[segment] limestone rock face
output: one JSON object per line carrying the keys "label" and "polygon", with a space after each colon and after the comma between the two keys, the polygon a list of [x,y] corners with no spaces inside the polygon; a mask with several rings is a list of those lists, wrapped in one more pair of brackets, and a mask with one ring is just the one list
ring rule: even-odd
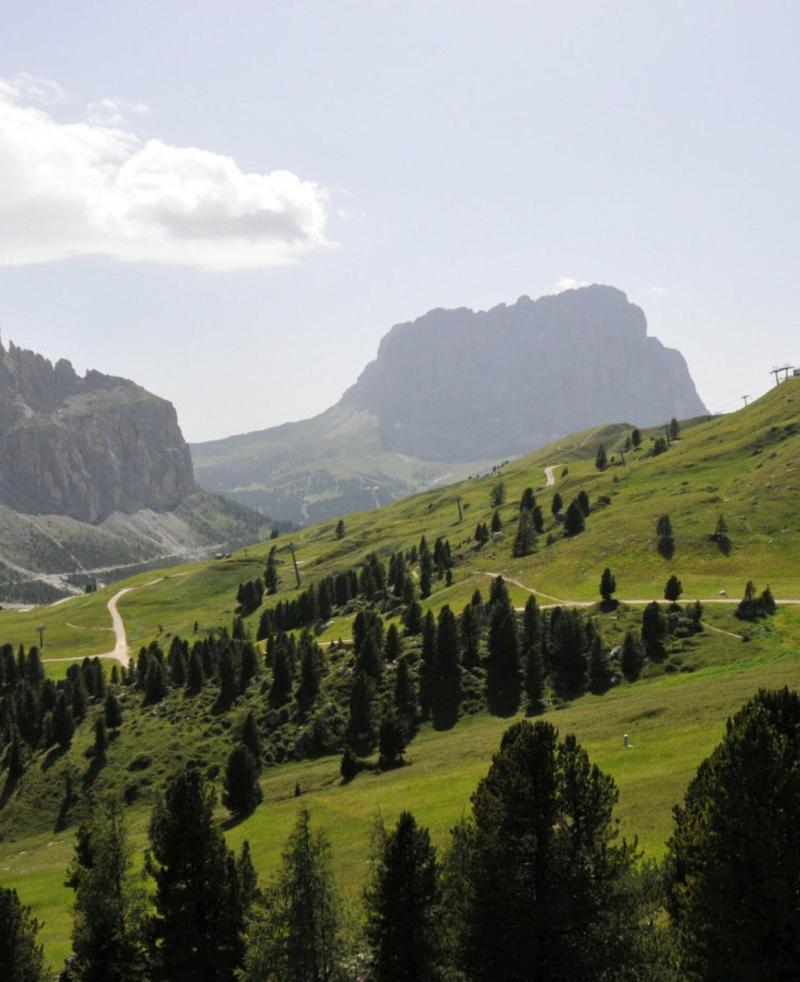
{"label": "limestone rock face", "polygon": [[644,312],[616,288],[595,285],[533,300],[524,296],[511,306],[502,304],[482,313],[464,308],[432,311],[413,322],[397,325],[382,339],[376,360],[369,364],[341,402],[375,414],[380,421],[383,449],[429,460],[464,461],[521,454],[574,431],[605,422],[629,421],[643,426],[706,414],[682,355],[648,335]]}
{"label": "limestone rock face", "polygon": [[455,481],[499,461],[534,450],[571,433],[609,422],[653,426],[675,417],[685,419],[706,414],[682,355],[648,336],[645,314],[616,288],[595,285],[533,300],[527,297],[478,313],[466,308],[433,310],[413,322],[395,325],[381,341],[378,354],[337,404],[315,418],[192,447],[198,480],[203,487],[266,513],[298,522],[320,521],[358,508],[373,507],[429,486]]}
{"label": "limestone rock face", "polygon": [[182,436],[174,408],[169,402],[154,396],[130,381],[89,371],[84,378],[77,375],[68,361],[51,362],[39,355],[11,344],[7,350],[0,344],[0,502],[12,510],[29,514],[62,515],[96,525],[115,512],[132,513],[145,508],[161,511],[172,509],[196,490],[190,452]]}

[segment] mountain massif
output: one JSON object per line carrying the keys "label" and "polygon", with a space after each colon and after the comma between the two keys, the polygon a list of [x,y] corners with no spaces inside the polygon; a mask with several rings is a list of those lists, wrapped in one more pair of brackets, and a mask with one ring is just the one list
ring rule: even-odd
{"label": "mountain massif", "polygon": [[328,518],[353,509],[375,506],[420,489],[461,477],[504,459],[528,452],[571,432],[610,420],[652,426],[672,417],[685,418],[707,414],[681,354],[648,335],[645,313],[616,288],[594,285],[532,300],[528,297],[484,311],[435,309],[414,321],[394,326],[380,343],[378,354],[336,405],[312,419],[192,447],[198,481],[209,490],[282,518],[303,522]]}
{"label": "mountain massif", "polygon": [[195,482],[190,451],[183,438],[173,406],[130,381],[91,371],[81,378],[66,359],[55,363],[11,343],[7,350],[0,344],[0,599],[46,596],[92,577],[114,573],[115,568],[189,556],[215,545],[253,541],[263,522],[255,513],[203,492]]}

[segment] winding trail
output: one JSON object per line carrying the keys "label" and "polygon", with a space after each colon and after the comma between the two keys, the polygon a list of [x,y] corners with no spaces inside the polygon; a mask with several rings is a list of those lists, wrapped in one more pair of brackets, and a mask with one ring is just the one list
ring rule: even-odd
{"label": "winding trail", "polygon": [[546,487],[554,486],[555,482],[554,470],[556,465],[549,465],[544,468],[546,479]]}

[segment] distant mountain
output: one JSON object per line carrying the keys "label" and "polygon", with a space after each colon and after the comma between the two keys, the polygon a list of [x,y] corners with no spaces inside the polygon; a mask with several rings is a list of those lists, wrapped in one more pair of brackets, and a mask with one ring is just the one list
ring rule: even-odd
{"label": "distant mountain", "polygon": [[131,567],[207,553],[209,548],[255,541],[265,521],[252,511],[202,491],[195,482],[190,451],[182,435],[173,406],[130,381],[91,371],[81,378],[65,359],[55,363],[11,343],[7,350],[0,343],[0,600],[52,596],[97,575],[105,579]]}
{"label": "distant mountain", "polygon": [[602,423],[627,421],[644,426],[706,414],[682,355],[648,336],[645,313],[616,288],[595,285],[533,300],[524,296],[510,306],[502,304],[484,312],[436,309],[410,323],[397,324],[381,341],[377,355],[336,405],[313,419],[191,447],[198,479],[203,487],[277,516],[298,521],[321,520],[358,508],[371,507],[440,482],[451,481],[498,461],[533,450],[565,434]]}

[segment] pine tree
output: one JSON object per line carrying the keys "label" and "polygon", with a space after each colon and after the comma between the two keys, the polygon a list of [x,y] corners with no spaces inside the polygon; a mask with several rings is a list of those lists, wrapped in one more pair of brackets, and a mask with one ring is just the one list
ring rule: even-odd
{"label": "pine tree", "polygon": [[337,523],[335,533],[338,540],[344,539],[346,532],[346,528],[345,524],[344,519],[340,518]]}
{"label": "pine tree", "polygon": [[534,596],[530,595],[526,603],[523,615],[523,628],[521,642],[527,709],[530,714],[540,713],[544,708],[546,673],[541,651],[541,643],[542,629],[540,612]]}
{"label": "pine tree", "polygon": [[31,916],[30,908],[21,905],[16,889],[0,887],[0,964],[3,982],[48,982],[52,977],[45,965],[43,946],[36,940],[40,927],[39,922]]}
{"label": "pine tree", "polygon": [[664,598],[676,606],[683,591],[681,581],[674,574],[669,577],[665,586],[664,594]]}
{"label": "pine tree", "polygon": [[74,732],[75,726],[71,709],[67,701],[66,694],[63,689],[59,694],[53,713],[53,735],[56,741],[62,748],[66,749],[71,743]]}
{"label": "pine tree", "polygon": [[421,651],[420,678],[420,699],[423,715],[427,717],[430,713],[432,708],[434,677],[434,664],[436,656],[436,622],[433,612],[430,608],[426,613],[423,621]]}
{"label": "pine tree", "polygon": [[555,492],[553,496],[551,507],[551,511],[554,517],[562,513],[563,507],[563,500],[561,495],[559,492]]}
{"label": "pine tree", "polygon": [[250,710],[245,718],[242,728],[241,740],[244,745],[251,753],[255,762],[259,772],[261,771],[262,745],[261,736],[254,710]]}
{"label": "pine tree", "polygon": [[365,893],[367,916],[366,932],[370,947],[374,978],[396,982],[434,982],[441,978],[441,927],[438,915],[440,896],[438,862],[427,828],[418,826],[411,813],[402,812],[395,829],[388,832],[381,826],[378,830],[372,879]]}
{"label": "pine tree", "polygon": [[536,538],[532,515],[531,511],[525,509],[520,512],[517,530],[512,550],[514,557],[523,557],[528,555],[534,551]]}
{"label": "pine tree", "polygon": [[634,449],[638,449],[641,445],[642,439],[641,432],[638,428],[634,428],[631,433],[631,443]]}
{"label": "pine tree", "polygon": [[669,429],[669,435],[671,440],[675,440],[679,439],[680,433],[680,426],[678,420],[674,417],[670,420]]}
{"label": "pine tree", "polygon": [[147,906],[146,895],[133,871],[132,852],[128,844],[123,808],[113,795],[100,799],[89,818],[82,823],[77,832],[74,857],[67,872],[66,885],[75,891],[72,939],[73,957],[70,964],[71,976],[84,982],[130,982],[146,978],[145,922]]}
{"label": "pine tree", "polygon": [[654,601],[645,607],[642,617],[641,637],[644,642],[648,652],[652,657],[661,653],[662,641],[666,631],[666,627],[659,603]]}
{"label": "pine tree", "polygon": [[224,782],[223,804],[235,815],[240,816],[251,813],[261,801],[263,796],[258,782],[259,766],[254,756],[245,744],[241,743],[233,749],[227,760]]}
{"label": "pine tree", "polygon": [[373,680],[367,675],[363,673],[355,673],[353,680],[349,702],[349,719],[346,734],[347,743],[356,753],[367,754],[374,748],[375,737],[374,705],[375,695],[375,688]]}
{"label": "pine tree", "polygon": [[[25,766],[22,742],[18,727],[13,725],[6,761],[8,776],[8,780],[11,784],[16,781],[24,774]],[[54,739],[59,742],[55,735],[54,730]],[[61,746],[68,746],[68,744]]]}
{"label": "pine tree", "polygon": [[710,538],[716,542],[723,554],[728,555],[731,550],[731,541],[729,537],[728,528],[724,515],[719,515],[714,534]]}
{"label": "pine tree", "polygon": [[503,525],[500,515],[499,511],[495,510],[493,513],[491,523],[491,531],[493,535],[502,531]]}
{"label": "pine tree", "polygon": [[640,643],[636,637],[632,632],[627,632],[624,638],[620,659],[620,668],[625,678],[630,682],[634,682],[640,675],[644,662],[644,655]]}
{"label": "pine tree", "polygon": [[278,589],[278,582],[277,567],[275,555],[277,550],[274,545],[270,550],[267,561],[264,576],[264,581],[266,593],[270,595],[276,594]]}
{"label": "pine tree", "polygon": [[595,465],[597,469],[602,471],[607,467],[608,463],[607,453],[603,444],[600,444],[597,451],[595,461]]}
{"label": "pine tree", "polygon": [[441,608],[438,619],[436,633],[436,646],[434,655],[431,688],[431,702],[433,722],[437,728],[445,728],[451,726],[456,722],[462,695],[461,688],[458,629],[456,620],[449,606],[445,605]]}
{"label": "pine tree", "polygon": [[319,694],[322,674],[322,653],[320,648],[311,638],[308,632],[304,632],[300,644],[300,683],[297,693],[297,698],[305,710],[310,707]]}
{"label": "pine tree", "polygon": [[497,508],[504,504],[506,497],[506,491],[504,483],[501,481],[493,487],[490,499],[492,508]]}
{"label": "pine tree", "polygon": [[542,721],[516,723],[505,733],[490,768],[472,798],[474,819],[457,833],[456,840],[461,857],[452,894],[462,899],[461,936],[456,941],[467,979],[526,982],[530,980],[584,982],[615,978],[643,978],[634,962],[641,924],[651,913],[639,910],[640,898],[634,891],[636,854],[631,846],[616,844],[613,811],[618,795],[613,780],[598,770],[572,735],[560,742],[554,726]]}
{"label": "pine tree", "polygon": [[157,658],[150,658],[148,664],[145,686],[145,704],[155,704],[163,700],[167,694],[167,690],[162,662]]}
{"label": "pine tree", "polygon": [[205,681],[202,660],[199,652],[195,648],[190,655],[187,673],[187,690],[191,693],[196,693],[201,690]]}
{"label": "pine tree", "polygon": [[240,869],[213,818],[215,795],[196,769],[187,769],[177,773],[167,784],[162,796],[157,799],[149,827],[151,849],[146,858],[146,868],[155,881],[154,911],[149,930],[154,945],[151,978],[160,982],[213,982],[232,978],[244,957],[244,924],[251,898],[240,879]]}
{"label": "pine tree", "polygon": [[585,525],[585,521],[583,513],[578,503],[575,499],[569,506],[566,513],[564,523],[565,534],[568,536],[574,536],[584,531]]}
{"label": "pine tree", "polygon": [[312,831],[308,809],[301,808],[283,855],[281,868],[262,905],[257,905],[250,931],[250,940],[244,970],[241,976],[242,982],[263,982],[266,978],[289,982],[331,982],[338,977],[343,947],[341,936],[341,904],[332,874],[329,843],[322,833]]}
{"label": "pine tree", "polygon": [[520,502],[520,511],[528,510],[532,512],[536,504],[536,501],[533,489],[534,488],[528,487],[523,491]]}
{"label": "pine tree", "polygon": [[384,649],[386,660],[391,663],[396,663],[402,653],[402,645],[399,632],[395,623],[391,623],[387,630]]}
{"label": "pine tree", "polygon": [[563,698],[573,698],[583,693],[587,683],[587,654],[588,640],[580,614],[575,609],[563,609],[555,622],[551,621],[551,649],[549,653],[553,669],[553,682],[556,693]]}
{"label": "pine tree", "polygon": [[657,521],[656,527],[656,531],[658,538],[658,551],[665,559],[671,559],[674,554],[675,548],[675,544],[672,526],[670,518],[667,514],[662,514]]}
{"label": "pine tree", "polygon": [[475,606],[471,603],[466,605],[462,612],[459,624],[459,634],[461,649],[461,661],[465,668],[471,669],[476,668],[479,664],[480,616]]}
{"label": "pine tree", "polygon": [[403,618],[404,627],[406,632],[410,637],[419,634],[422,628],[422,610],[421,606],[417,601],[413,601],[407,608]]}
{"label": "pine tree", "polygon": [[510,602],[498,602],[492,608],[489,629],[486,686],[487,700],[490,712],[495,715],[506,716],[512,715],[519,710],[521,684],[518,640],[515,616]]}
{"label": "pine tree", "polygon": [[800,749],[800,697],[786,688],[776,691],[761,690],[727,723],[724,739],[699,768],[675,814],[675,828],[666,850],[667,907],[678,944],[680,977],[695,979],[780,980],[797,978],[800,965],[797,897],[800,893],[800,843],[797,820]]}
{"label": "pine tree", "polygon": [[379,730],[379,766],[385,770],[395,767],[402,763],[406,743],[402,724],[395,709],[391,708],[384,713]]}
{"label": "pine tree", "polygon": [[94,726],[94,755],[96,759],[102,760],[105,756],[106,751],[108,747],[108,739],[105,722],[103,716],[97,716]]}
{"label": "pine tree", "polygon": [[272,654],[272,669],[273,677],[270,692],[270,700],[273,704],[278,705],[288,701],[292,691],[292,674],[290,658],[285,644],[276,644]]}
{"label": "pine tree", "polygon": [[398,661],[394,692],[394,705],[400,717],[407,738],[411,736],[415,729],[418,710],[416,694],[406,658],[402,658]]}
{"label": "pine tree", "polygon": [[588,669],[589,690],[595,694],[602,694],[610,687],[612,680],[612,675],[607,656],[603,649],[602,639],[596,631],[589,650]]}
{"label": "pine tree", "polygon": [[106,697],[104,705],[104,717],[106,726],[114,732],[122,725],[123,719],[121,706],[118,698],[113,692],[109,691]]}
{"label": "pine tree", "polygon": [[579,493],[576,499],[584,517],[588,517],[590,513],[590,503],[588,495],[586,491],[582,489]]}
{"label": "pine tree", "polygon": [[613,599],[613,595],[616,591],[616,579],[609,567],[606,567],[602,573],[599,590],[603,604],[608,610],[612,605]]}
{"label": "pine tree", "polygon": [[533,509],[532,513],[535,532],[538,534],[542,534],[544,530],[544,519],[542,509],[538,504]]}

